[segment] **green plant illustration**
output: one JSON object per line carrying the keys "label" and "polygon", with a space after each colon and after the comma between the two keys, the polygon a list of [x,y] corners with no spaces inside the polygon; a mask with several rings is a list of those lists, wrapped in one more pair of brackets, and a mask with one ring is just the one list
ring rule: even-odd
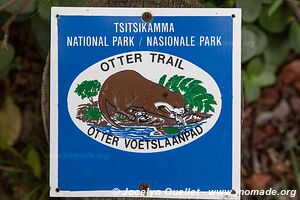
{"label": "green plant illustration", "polygon": [[174,127],[165,127],[164,130],[166,133],[166,134],[170,134],[174,135],[179,134],[182,130],[182,129]]}
{"label": "green plant illustration", "polygon": [[94,107],[88,107],[84,113],[85,117],[85,121],[89,121],[90,120],[98,122],[101,116],[101,113],[99,109]]}
{"label": "green plant illustration", "polygon": [[180,92],[183,96],[189,108],[189,109],[198,111],[199,112],[204,112],[206,113],[215,111],[213,105],[217,105],[213,95],[207,92],[206,88],[204,88],[201,84],[202,82],[193,78],[175,75],[170,78],[167,81],[167,75],[165,75],[160,78],[159,83],[161,85],[170,89],[171,91],[176,92]]}
{"label": "green plant illustration", "polygon": [[126,118],[121,116],[119,116],[115,118],[117,121],[122,121],[126,120]]}
{"label": "green plant illustration", "polygon": [[75,90],[75,92],[79,97],[80,95],[81,99],[88,98],[92,105],[94,104],[93,97],[97,96],[100,90],[101,86],[100,82],[96,80],[86,80],[79,84],[78,84]]}
{"label": "green plant illustration", "polygon": [[99,121],[102,115],[97,105],[97,101],[96,103],[92,98],[98,95],[101,88],[101,83],[97,80],[86,80],[77,85],[77,86],[74,92],[82,99],[86,99],[85,98],[89,99],[89,100],[91,104],[88,103],[84,105],[80,108],[78,108],[78,113],[80,113],[78,116],[81,120],[86,121],[100,122]]}

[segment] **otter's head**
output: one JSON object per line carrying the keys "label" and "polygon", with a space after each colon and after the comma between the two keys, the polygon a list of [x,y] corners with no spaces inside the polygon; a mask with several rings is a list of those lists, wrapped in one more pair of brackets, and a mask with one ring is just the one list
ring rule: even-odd
{"label": "otter's head", "polygon": [[185,106],[185,101],[181,93],[177,92],[173,92],[169,90],[165,90],[161,95],[160,101],[158,101],[155,103],[155,107],[158,109],[163,113],[171,117],[175,114],[181,115],[184,114],[185,110],[184,108]]}

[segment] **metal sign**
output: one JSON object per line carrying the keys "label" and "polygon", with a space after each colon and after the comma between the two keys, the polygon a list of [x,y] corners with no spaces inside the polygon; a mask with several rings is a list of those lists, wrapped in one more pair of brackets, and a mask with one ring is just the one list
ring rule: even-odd
{"label": "metal sign", "polygon": [[234,194],[233,190],[237,192],[240,186],[240,162],[241,76],[240,58],[241,22],[239,9],[191,9],[117,8],[52,8],[51,23],[51,84],[50,149],[51,153],[50,164],[50,195],[58,197],[70,196],[79,197],[142,197],[217,199],[230,198],[239,199],[239,195]]}

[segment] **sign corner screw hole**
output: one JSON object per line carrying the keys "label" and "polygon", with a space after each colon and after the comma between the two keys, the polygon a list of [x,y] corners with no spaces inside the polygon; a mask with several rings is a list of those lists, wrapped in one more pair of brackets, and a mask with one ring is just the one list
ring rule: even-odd
{"label": "sign corner screw hole", "polygon": [[150,23],[152,21],[153,17],[151,13],[149,12],[144,12],[142,15],[142,20],[147,23]]}
{"label": "sign corner screw hole", "polygon": [[55,190],[58,194],[60,192],[59,188],[56,188]]}
{"label": "sign corner screw hole", "polygon": [[232,18],[235,18],[237,16],[234,14],[232,14]]}
{"label": "sign corner screw hole", "polygon": [[145,194],[143,195],[147,195],[147,191],[149,190],[149,184],[147,183],[141,183],[139,186],[140,192],[143,193]]}

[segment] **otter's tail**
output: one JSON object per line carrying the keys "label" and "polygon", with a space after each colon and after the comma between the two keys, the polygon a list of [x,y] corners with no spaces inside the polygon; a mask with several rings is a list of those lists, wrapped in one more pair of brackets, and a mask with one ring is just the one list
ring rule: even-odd
{"label": "otter's tail", "polygon": [[103,117],[105,118],[105,120],[113,126],[117,128],[122,128],[121,126],[117,124],[112,120],[107,108],[108,101],[107,100],[100,92],[99,101],[99,107]]}

